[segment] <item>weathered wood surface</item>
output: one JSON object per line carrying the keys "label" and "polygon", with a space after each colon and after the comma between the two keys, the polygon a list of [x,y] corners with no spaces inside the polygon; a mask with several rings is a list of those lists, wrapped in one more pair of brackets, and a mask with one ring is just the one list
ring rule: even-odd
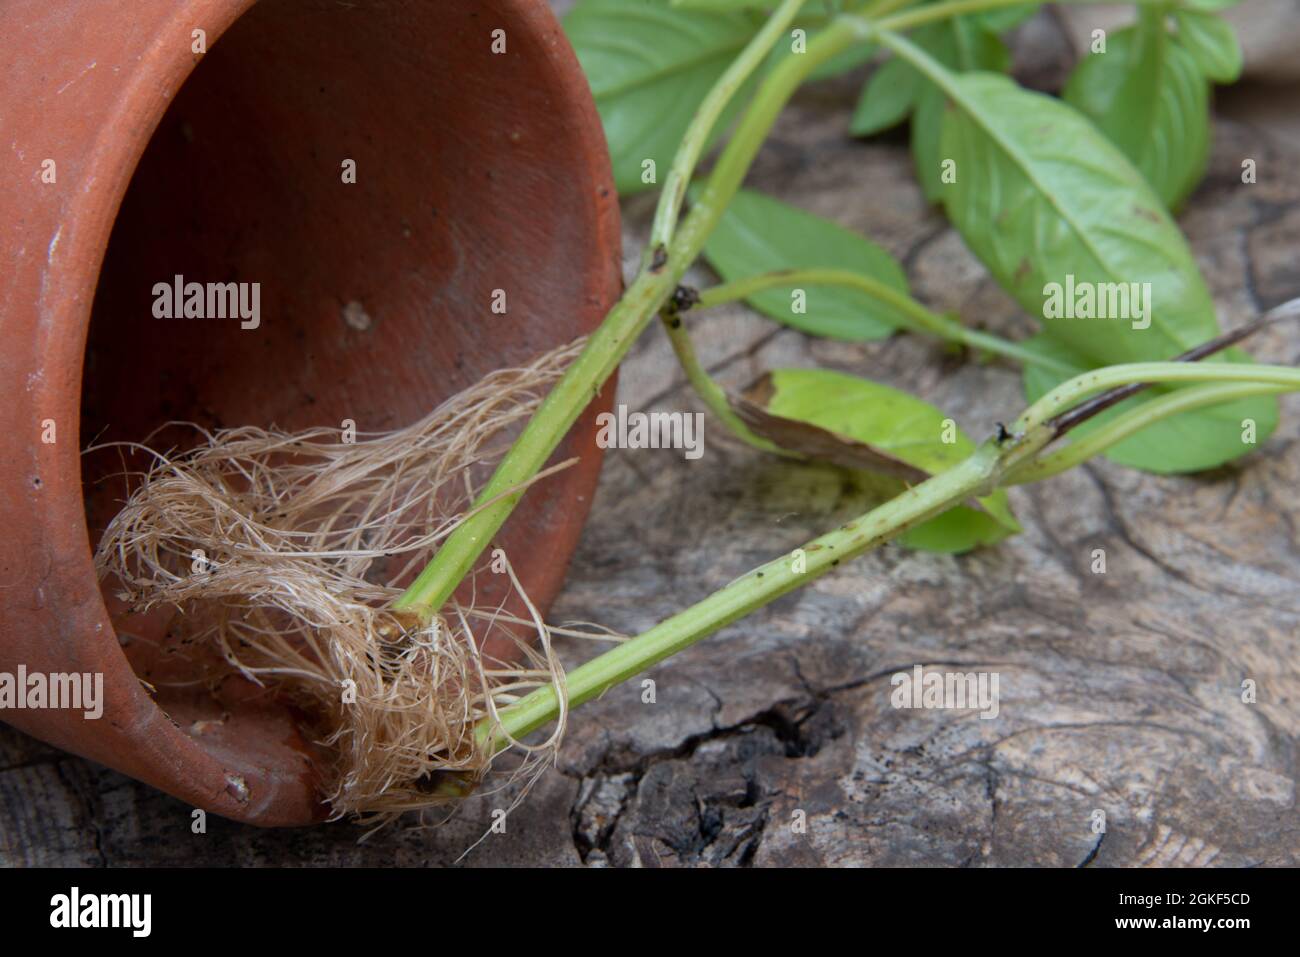
{"label": "weathered wood surface", "polygon": [[[643,705],[636,685],[612,692],[576,717],[559,761],[507,823],[465,858],[469,865],[1003,865],[1300,864],[1300,829],[1295,800],[1300,711],[1300,574],[1297,562],[1300,407],[1292,400],[1280,435],[1239,463],[1196,478],[1154,478],[1100,462],[1045,485],[1011,492],[1025,534],[960,559],[886,549],[853,563],[654,670],[658,703]],[[867,506],[829,473],[777,461],[741,447],[710,422],[705,457],[693,463],[670,451],[610,452],[589,526],[553,618],[589,620],[634,633]],[[0,864],[450,864],[482,833],[503,796],[481,800],[441,830],[388,829],[363,844],[348,824],[272,833],[210,818],[207,835],[190,834],[190,808],[139,784],[0,727]],[[902,139],[857,143],[843,136],[856,82],[828,83],[803,95],[760,160],[752,184],[870,234],[904,260],[921,299],[1004,333],[1022,335],[1030,326],[916,191]],[[1228,326],[1300,293],[1300,143],[1271,132],[1260,102],[1287,103],[1274,91],[1232,97],[1251,106],[1249,123],[1220,115],[1211,172],[1182,218]],[[741,387],[770,367],[813,364],[872,377],[916,392],[947,409],[978,436],[1023,406],[1014,370],[976,364],[909,336],[863,346],[813,341],[735,308],[691,320],[703,357],[728,386]],[[1001,715],[988,722],[970,712],[893,710],[888,677],[915,664],[1001,674]],[[660,332],[651,329],[624,368],[619,399],[633,408],[696,408]],[[1039,54],[1019,63],[1040,86],[1058,80],[1066,43],[1041,19]],[[1300,356],[1300,330],[1287,329],[1254,343],[1256,354],[1288,363]],[[645,235],[647,203],[628,206],[629,240]],[[1258,160],[1258,184],[1239,183],[1242,158]],[[1257,682],[1258,704],[1241,703],[1242,680]],[[566,659],[577,663],[592,649],[570,641]],[[1107,554],[1105,575],[1090,572],[1095,548]],[[1104,837],[1090,829],[1095,809],[1108,817]],[[806,834],[790,828],[796,809],[807,813]]]}

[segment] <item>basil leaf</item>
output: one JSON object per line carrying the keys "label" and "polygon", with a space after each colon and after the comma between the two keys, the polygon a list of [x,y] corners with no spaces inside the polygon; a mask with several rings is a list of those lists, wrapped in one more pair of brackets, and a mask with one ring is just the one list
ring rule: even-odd
{"label": "basil leaf", "polygon": [[[704,256],[725,282],[765,273],[808,268],[846,269],[856,271],[905,293],[909,290],[902,267],[887,251],[854,232],[822,218],[748,189],[738,192],[704,247]],[[893,309],[862,292],[841,287],[807,285],[805,312],[796,312],[792,288],[772,288],[755,294],[748,301],[751,306],[774,320],[812,334],[850,341],[882,339],[906,321]]]}
{"label": "basil leaf", "polygon": [[1225,84],[1235,82],[1240,76],[1243,66],[1243,55],[1233,27],[1226,21],[1212,14],[1194,11],[1180,10],[1173,14],[1178,31],[1177,36],[1178,43],[1185,48],[1205,76],[1217,83]]}
{"label": "basil leaf", "polygon": [[[868,41],[856,45],[833,57],[812,71],[808,77],[808,82],[823,80],[839,76],[851,71],[867,63],[877,52],[877,47]],[[808,41],[810,44],[817,34],[818,30],[809,30]]]}
{"label": "basil leaf", "polygon": [[1027,3],[1023,4],[984,11],[971,16],[988,29],[995,33],[1002,33],[1014,28],[1036,14],[1041,7],[1041,3]]}
{"label": "basil leaf", "polygon": [[[1099,131],[1072,108],[1050,97],[1025,90],[1003,76],[947,73],[945,82],[952,105],[943,118],[943,154],[956,162],[956,182],[944,186],[943,198],[948,215],[969,246],[1006,290],[1032,315],[1041,316],[1046,330],[1084,359],[1109,363],[1168,359],[1218,334],[1213,302],[1183,236],[1141,175]],[[1082,319],[1050,314],[1045,305],[1050,285],[1069,285],[1104,292],[1138,282],[1137,294],[1151,307],[1147,329],[1140,319]]]}
{"label": "basil leaf", "polygon": [[933,85],[926,85],[918,95],[917,102],[912,118],[910,145],[917,179],[925,199],[931,203],[939,202],[943,195],[942,170],[942,157],[940,151],[940,142],[945,101],[943,95]]}
{"label": "basil leaf", "polygon": [[765,0],[670,0],[671,6],[686,10],[700,10],[713,12],[720,11],[730,11],[748,9],[760,9],[772,6]]}
{"label": "basil leaf", "polygon": [[[1277,402],[1269,398],[1241,400],[1178,415],[1151,425],[1108,449],[1105,457],[1123,465],[1161,474],[1185,473],[1216,467],[1252,449],[1242,441],[1244,420],[1254,420],[1256,444],[1264,442],[1276,429],[1279,418]],[[1024,367],[1023,382],[1027,400],[1033,402],[1073,375],[1031,364]],[[1152,389],[1117,405],[1072,431],[1070,436],[1082,436],[1163,390]],[[1024,347],[1061,362],[1077,363],[1079,359],[1071,351],[1044,334],[1019,343]],[[1250,358],[1238,350],[1230,350],[1214,360],[1248,362]],[[1075,375],[1089,370],[1087,366],[1077,365]]]}
{"label": "basil leaf", "polygon": [[1064,88],[1063,98],[1090,118],[1128,157],[1151,184],[1167,208],[1177,208],[1201,180],[1208,161],[1210,139],[1208,87],[1195,58],[1169,37],[1160,19],[1118,31],[1108,37],[1107,52],[1091,54],[1080,63]]}
{"label": "basil leaf", "polygon": [[[657,184],[643,182],[643,162],[654,160],[657,179],[666,173],[698,105],[757,30],[755,16],[742,12],[709,12],[674,8],[665,0],[581,0],[564,19],[564,28],[591,85],[608,141],[616,186],[623,196],[652,188]],[[720,135],[746,98],[739,94],[716,126],[715,135]]]}
{"label": "basil leaf", "polygon": [[868,136],[892,128],[906,119],[911,112],[921,83],[921,76],[904,61],[893,57],[875,71],[865,86],[850,123],[851,134],[858,136]]}
{"label": "basil leaf", "polygon": [[[808,423],[869,446],[882,453],[934,475],[961,462],[973,452],[976,444],[954,426],[940,410],[906,393],[853,376],[821,370],[783,369],[769,373],[766,408],[771,414]],[[979,500],[980,508],[960,505],[904,534],[899,540],[911,547],[940,552],[963,552],[982,544],[994,543],[1020,530],[1002,490]],[[901,481],[855,474],[863,488],[897,493],[904,487]]]}
{"label": "basil leaf", "polygon": [[[943,154],[956,160],[957,182],[944,186],[944,203],[949,216],[969,246],[1001,284],[1032,315],[1041,316],[1046,333],[1071,352],[1080,369],[1113,363],[1167,360],[1218,334],[1213,302],[1183,236],[1136,169],[1086,120],[1062,102],[1021,89],[1005,77],[984,74],[949,74],[944,81],[953,106],[944,117]],[[1276,399],[1263,397],[1174,419],[1160,429],[1195,432],[1195,422],[1234,420],[1238,429],[1208,428],[1196,443],[1187,436],[1157,447],[1146,431],[1117,453],[1128,463],[1156,471],[1187,471],[1214,466],[1246,451],[1240,440],[1240,419],[1253,417],[1261,434],[1276,421]],[[1085,319],[1045,308],[1049,290],[1068,299],[1070,286],[1118,301],[1125,288],[1146,304],[1140,311],[1130,299],[1127,319]]]}
{"label": "basil leaf", "polygon": [[[1008,49],[997,36],[972,19],[959,17],[920,28],[914,35],[915,42],[941,63],[959,72],[978,70],[1004,72],[1010,68],[1011,58]],[[944,95],[929,79],[921,78],[912,123],[911,146],[918,179],[927,200],[937,202],[942,194],[941,168],[944,157],[940,153],[940,128],[944,107]]]}
{"label": "basil leaf", "polygon": [[[877,52],[876,45],[865,41],[853,46],[831,58],[814,69],[807,77],[805,82],[813,82],[839,76],[867,63]],[[774,68],[781,59],[794,55],[792,37],[788,36],[783,40],[778,42],[769,59],[768,69]],[[819,33],[819,29],[805,27],[806,43],[811,44]]]}
{"label": "basil leaf", "polygon": [[[672,6],[684,9],[706,10],[710,11],[725,10],[754,9],[769,11],[777,7],[777,0],[670,0]],[[806,0],[811,9],[805,8],[804,12],[819,12],[829,15],[843,11],[843,0]]]}
{"label": "basil leaf", "polygon": [[[926,199],[937,202],[941,191],[941,160],[938,147],[944,97],[935,86],[904,60],[894,57],[869,77],[849,128],[854,135],[864,136],[889,129],[911,114],[911,147],[918,179]],[[960,71],[977,70],[1007,71],[1012,63],[1009,51],[993,30],[978,16],[958,17],[920,27],[913,34],[914,42],[942,64]]]}

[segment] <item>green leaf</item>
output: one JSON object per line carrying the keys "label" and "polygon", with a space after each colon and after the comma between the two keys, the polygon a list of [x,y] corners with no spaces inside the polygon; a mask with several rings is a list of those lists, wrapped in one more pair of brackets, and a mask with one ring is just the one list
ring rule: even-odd
{"label": "green leaf", "polygon": [[[1009,69],[1011,60],[1009,50],[997,36],[973,19],[960,17],[919,28],[914,35],[915,43],[942,64],[958,72],[981,70],[1004,72]],[[943,185],[941,177],[943,157],[940,153],[940,131],[944,105],[944,94],[927,79],[919,77],[920,87],[912,120],[911,145],[918,178],[927,201],[936,202],[941,198]]]}
{"label": "green leaf", "polygon": [[[818,66],[808,75],[805,82],[813,82],[839,76],[867,63],[877,51],[877,47],[872,43],[864,41],[852,46]],[[772,69],[783,59],[793,55],[793,37],[788,34],[785,39],[778,42],[773,51],[768,63],[767,69]],[[804,49],[813,42],[822,30],[815,27],[801,27],[804,31]]]}
{"label": "green leaf", "polygon": [[1067,84],[1062,97],[1090,118],[1117,145],[1147,179],[1168,209],[1178,208],[1199,182],[1208,162],[1210,139],[1208,86],[1193,56],[1172,40],[1159,19],[1116,32],[1108,38],[1106,53],[1094,53],[1081,62]]}
{"label": "green leaf", "polygon": [[1182,7],[1189,9],[1214,12],[1224,10],[1238,5],[1242,0],[1182,0]]}
{"label": "green leaf", "polygon": [[670,0],[670,5],[676,8],[695,11],[703,10],[712,12],[770,8],[773,4],[765,0]]}
{"label": "green leaf", "polygon": [[[849,375],[820,370],[784,369],[770,373],[770,394],[765,405],[771,414],[808,423],[864,444],[933,475],[960,463],[974,451],[975,445],[942,411],[906,393]],[[979,500],[981,509],[960,505],[906,533],[900,540],[912,548],[955,553],[1000,540],[1020,530],[1008,504],[1004,490]],[[882,478],[863,478],[862,486],[881,489]],[[902,482],[882,480],[895,483],[890,492],[902,491]]]}
{"label": "green leaf", "polygon": [[[946,75],[952,108],[944,116],[942,152],[956,161],[957,181],[943,187],[946,212],[969,246],[1004,288],[1032,315],[1040,316],[1047,331],[1082,357],[1108,363],[1167,359],[1218,335],[1213,303],[1184,237],[1137,170],[1096,128],[1073,109],[1050,97],[1024,90],[1005,77],[977,73]],[[1149,329],[1131,328],[1140,318],[1125,321],[1055,317],[1045,314],[1050,284],[1064,285],[1072,275],[1075,285],[1150,283],[1153,308]]]}
{"label": "green leaf", "polygon": [[1041,7],[1041,3],[1026,3],[1017,5],[988,10],[971,16],[993,33],[1003,33],[1012,29],[1036,14]]}
{"label": "green leaf", "polygon": [[[1081,369],[1112,363],[1167,360],[1219,334],[1213,303],[1185,239],[1140,174],[1098,130],[1065,103],[1021,89],[1005,77],[976,73],[948,75],[945,82],[952,105],[943,122],[943,154],[956,160],[957,182],[944,187],[943,199],[950,219],[993,276],[1031,315],[1040,316],[1047,334],[1067,349]],[[1244,452],[1239,435],[1215,428],[1174,455],[1171,449],[1129,452],[1140,440],[1118,453],[1130,464],[1157,471],[1207,469]],[[1105,296],[1128,289],[1131,307],[1117,318],[1067,318],[1067,313],[1046,308],[1055,291],[1065,300],[1069,285]],[[1276,400],[1266,397],[1236,403],[1221,417],[1254,418],[1261,429],[1276,418]],[[1167,427],[1184,428],[1181,416]]]}
{"label": "green leaf", "polygon": [[[748,9],[761,11],[765,13],[774,10],[778,4],[778,0],[670,0],[671,5],[678,8],[690,10],[721,11]],[[842,12],[845,0],[806,0],[802,13],[819,13],[827,16]]]}
{"label": "green leaf", "polygon": [[904,61],[894,58],[887,61],[873,73],[865,86],[850,123],[851,134],[858,136],[868,136],[892,128],[907,118],[912,109],[921,81],[919,74]]}
{"label": "green leaf", "polygon": [[[1275,400],[1252,400],[1232,402],[1175,416],[1152,425],[1110,448],[1104,455],[1119,464],[1161,474],[1192,472],[1218,466],[1253,449],[1242,442],[1244,420],[1251,419],[1256,423],[1256,443],[1263,443],[1278,425],[1278,406]],[[1089,370],[1078,365],[1073,373],[1060,373],[1040,365],[1026,365],[1022,379],[1027,400],[1032,403],[1066,379]],[[1165,390],[1152,389],[1117,405],[1072,431],[1070,436],[1083,436],[1115,417]],[[1066,348],[1043,334],[1024,341],[1021,345],[1061,362],[1077,363],[1077,357]],[[1230,350],[1213,361],[1249,362],[1250,358],[1238,350]]]}
{"label": "green leaf", "polygon": [[943,158],[940,152],[940,141],[945,103],[943,95],[933,85],[925,85],[918,95],[915,109],[912,116],[910,145],[917,178],[925,199],[931,203],[939,202],[943,194],[942,172]]}
{"label": "green leaf", "polygon": [[1217,83],[1225,84],[1235,82],[1240,76],[1243,66],[1243,55],[1235,32],[1231,24],[1213,14],[1195,11],[1179,10],[1174,15],[1178,30],[1177,40],[1187,51],[1205,76]]}
{"label": "green leaf", "polygon": [[[865,64],[879,51],[873,43],[862,42],[829,59],[811,72],[808,77],[808,82],[828,79],[845,74]],[[818,35],[818,30],[811,28],[808,32],[808,44]]]}
{"label": "green leaf", "polygon": [[[704,247],[704,256],[725,282],[765,273],[808,268],[848,269],[866,275],[905,293],[909,290],[902,267],[888,252],[858,234],[829,221],[753,191],[740,190]],[[906,321],[893,309],[862,292],[839,286],[806,286],[806,312],[795,312],[791,288],[770,288],[748,299],[750,305],[774,320],[812,334],[855,342],[883,338]]]}
{"label": "green leaf", "polygon": [[[911,114],[911,147],[918,180],[927,199],[934,203],[940,196],[942,161],[938,148],[944,98],[938,89],[904,60],[896,57],[886,63],[869,78],[851,122],[851,133],[865,136],[891,128]],[[913,40],[942,64],[959,71],[976,70],[1007,71],[1011,62],[1009,50],[985,21],[973,15],[921,26],[914,32]]]}
{"label": "green leaf", "polygon": [[[743,12],[710,12],[674,8],[665,0],[581,0],[564,19],[565,30],[587,75],[604,126],[618,191],[625,196],[651,188],[656,184],[642,182],[644,160],[655,161],[657,178],[665,174],[698,106],[721,75],[757,31],[755,15]],[[746,98],[739,94],[715,129],[715,136],[720,135]]]}

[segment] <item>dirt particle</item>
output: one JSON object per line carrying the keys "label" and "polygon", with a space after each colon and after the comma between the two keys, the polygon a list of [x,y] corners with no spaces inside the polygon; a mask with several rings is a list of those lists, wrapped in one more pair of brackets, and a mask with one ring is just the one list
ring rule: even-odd
{"label": "dirt particle", "polygon": [[700,302],[700,294],[695,288],[680,284],[674,291],[671,302],[677,311],[686,312]]}
{"label": "dirt particle", "polygon": [[360,302],[354,300],[349,302],[343,307],[342,316],[346,325],[357,331],[366,331],[372,327],[372,320]]}
{"label": "dirt particle", "polygon": [[242,776],[229,773],[226,773],[226,780],[227,784],[226,791],[240,803],[247,803],[249,799],[249,790],[246,781]]}

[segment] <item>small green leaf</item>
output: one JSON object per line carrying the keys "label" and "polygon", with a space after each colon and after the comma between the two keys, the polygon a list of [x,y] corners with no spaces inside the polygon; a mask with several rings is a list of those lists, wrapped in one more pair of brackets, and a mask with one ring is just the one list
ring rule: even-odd
{"label": "small green leaf", "polygon": [[1011,65],[1011,54],[1005,43],[978,19],[958,17],[921,27],[915,34],[915,41],[941,62],[960,72],[980,70],[995,72],[1007,72]]}
{"label": "small green leaf", "polygon": [[1090,118],[1130,159],[1156,191],[1167,208],[1178,208],[1202,178],[1208,161],[1210,139],[1208,86],[1193,56],[1170,38],[1161,20],[1150,20],[1137,27],[1117,31],[1108,38],[1106,52],[1092,54],[1081,62],[1067,83],[1062,97]]}
{"label": "small green leaf", "polygon": [[[669,0],[673,6],[685,9],[706,10],[714,11],[723,10],[754,9],[766,12],[772,10],[777,6],[778,0]],[[805,6],[801,13],[820,14],[828,16],[843,12],[845,4],[844,0],[806,0]]]}
{"label": "small green leaf", "polygon": [[[852,376],[822,370],[784,369],[770,373],[767,411],[773,415],[805,422],[868,446],[930,474],[946,470],[967,458],[976,446],[942,411],[904,392]],[[964,504],[917,527],[901,538],[904,544],[925,550],[956,553],[1000,540],[1020,530],[1002,490],[979,500],[979,509]],[[862,482],[864,487],[880,489],[882,481],[895,483],[892,491],[900,491],[903,483],[875,476]]]}
{"label": "small green leaf", "polygon": [[915,109],[912,116],[910,145],[917,178],[926,201],[938,203],[943,195],[942,169],[944,157],[940,154],[940,141],[945,100],[942,94],[933,85],[925,84],[918,95]]}
{"label": "small green leaf", "polygon": [[[877,51],[877,47],[872,43],[864,41],[852,46],[821,64],[808,75],[805,82],[813,82],[839,76],[867,63]],[[777,43],[768,61],[767,69],[772,69],[782,60],[793,55],[793,36],[788,36]],[[803,39],[805,46],[812,44],[820,32],[818,27],[803,27],[804,35]]]}
{"label": "small green leaf", "polygon": [[[747,9],[769,12],[777,6],[779,0],[670,0],[671,6],[690,10],[723,11]],[[804,13],[820,13],[824,15],[832,15],[843,11],[844,0],[806,0]]]}
{"label": "small green leaf", "polygon": [[696,11],[731,11],[749,9],[762,9],[772,5],[765,0],[670,0],[671,6],[681,9]]}
{"label": "small green leaf", "polygon": [[[974,19],[959,17],[919,28],[914,35],[914,41],[940,63],[958,72],[981,70],[1004,72],[1010,68],[1010,52],[999,37]],[[940,130],[944,107],[944,94],[926,78],[917,77],[920,86],[912,119],[911,146],[918,179],[927,200],[937,202],[942,194],[942,164],[946,156],[940,153]]]}
{"label": "small green leaf", "polygon": [[[753,191],[740,190],[703,249],[705,257],[725,282],[765,273],[808,268],[846,269],[864,274],[906,294],[908,286],[901,266],[888,252],[863,237],[832,222]],[[906,322],[896,311],[863,292],[841,287],[808,285],[805,302],[799,303],[792,288],[772,288],[756,294],[747,301],[751,306],[778,322],[817,335],[852,341],[881,339]]]}
{"label": "small green leaf", "polygon": [[1243,67],[1243,56],[1235,31],[1229,23],[1213,14],[1195,11],[1179,10],[1174,15],[1178,30],[1177,40],[1189,53],[1205,76],[1217,83],[1226,84],[1234,82],[1239,78]]}
{"label": "small green leaf", "polygon": [[1001,34],[1012,29],[1027,20],[1038,12],[1042,5],[1038,3],[1025,3],[1023,4],[984,11],[973,16],[979,23],[992,32]]}
{"label": "small green leaf", "polygon": [[919,74],[902,60],[894,58],[885,62],[869,79],[853,115],[850,125],[851,134],[858,136],[868,136],[891,128],[905,120],[911,111],[921,82]]}
{"label": "small green leaf", "polygon": [[[1278,425],[1278,403],[1270,397],[1237,401],[1182,414],[1153,424],[1113,446],[1105,453],[1106,457],[1122,465],[1160,474],[1187,473],[1215,467],[1253,449],[1242,442],[1246,420],[1254,421],[1256,443],[1263,443]],[[1034,364],[1024,366],[1023,381],[1027,401],[1033,402],[1067,379],[1088,370],[1069,349],[1041,334],[1020,344],[1055,360],[1077,365],[1073,374],[1057,373],[1054,369]],[[1115,417],[1165,390],[1152,389],[1117,405],[1072,431],[1070,436],[1083,436]],[[1238,350],[1231,350],[1213,360],[1249,362],[1251,358]]]}
{"label": "small green leaf", "polygon": [[[701,100],[756,32],[761,19],[750,13],[677,9],[664,0],[581,0],[564,19],[565,30],[587,75],[605,129],[617,188],[624,196],[655,187],[655,182],[646,182],[645,161],[654,161],[656,182],[665,174]],[[739,94],[714,131],[719,137],[746,97]]]}
{"label": "small green leaf", "polygon": [[[938,148],[944,98],[938,89],[904,60],[898,57],[888,61],[869,78],[850,125],[853,135],[865,136],[888,129],[911,115],[911,147],[918,180],[927,199],[934,203],[940,196],[942,161]],[[991,27],[977,16],[954,18],[920,27],[914,32],[913,41],[942,64],[959,71],[978,70],[1005,71],[1010,68],[1010,52]]]}
{"label": "small green leaf", "polygon": [[[865,64],[879,51],[873,43],[862,42],[829,59],[811,72],[807,79],[808,83],[840,76]],[[808,29],[808,43],[813,42],[819,31],[815,29]]]}

